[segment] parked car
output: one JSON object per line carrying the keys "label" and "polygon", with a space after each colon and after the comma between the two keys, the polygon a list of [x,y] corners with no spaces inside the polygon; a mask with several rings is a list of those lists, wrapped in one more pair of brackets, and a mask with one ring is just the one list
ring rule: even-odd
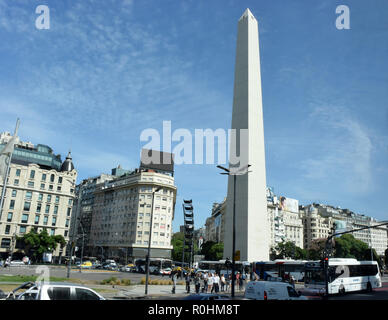
{"label": "parked car", "polygon": [[13,260],[10,262],[10,266],[23,266],[26,264],[21,260]]}
{"label": "parked car", "polygon": [[251,281],[247,283],[244,296],[246,299],[261,300],[307,300],[307,297],[301,296],[301,292],[296,292],[293,286],[288,283],[283,282],[267,281]]}
{"label": "parked car", "polygon": [[81,268],[91,269],[93,264],[91,264],[93,263],[89,261],[85,261],[81,266]]}
{"label": "parked car", "polygon": [[217,294],[207,293],[202,293],[198,294],[192,294],[188,296],[187,296],[182,300],[230,300],[230,297],[226,295]]}
{"label": "parked car", "polygon": [[159,271],[162,276],[169,275],[171,275],[172,269],[170,268],[163,268],[165,269],[160,269]]}
{"label": "parked car", "polygon": [[[71,283],[51,282],[26,282],[9,293],[6,299],[9,300],[105,300],[105,298],[93,290],[85,286],[80,285]],[[20,290],[26,290],[19,294],[17,292]]]}
{"label": "parked car", "polygon": [[123,266],[120,270],[124,272],[134,272],[136,269],[134,265],[133,264],[130,264]]}

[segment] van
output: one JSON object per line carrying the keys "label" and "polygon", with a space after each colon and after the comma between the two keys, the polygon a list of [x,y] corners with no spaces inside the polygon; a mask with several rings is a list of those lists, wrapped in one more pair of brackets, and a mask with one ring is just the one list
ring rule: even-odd
{"label": "van", "polygon": [[[93,290],[85,286],[78,284],[71,283],[51,282],[26,282],[20,286],[10,292],[6,298],[6,300],[105,300],[105,298]],[[25,292],[18,293],[19,290]]]}
{"label": "van", "polygon": [[298,292],[296,292],[293,286],[287,283],[282,282],[266,281],[251,281],[247,283],[244,296],[246,299],[261,300],[307,300],[307,298],[303,296]]}

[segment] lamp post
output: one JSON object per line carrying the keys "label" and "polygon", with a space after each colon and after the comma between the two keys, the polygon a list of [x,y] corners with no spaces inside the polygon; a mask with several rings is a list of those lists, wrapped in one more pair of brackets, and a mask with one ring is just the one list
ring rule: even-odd
{"label": "lamp post", "polygon": [[226,171],[219,174],[229,175],[228,176],[232,175],[233,177],[233,215],[232,230],[233,228],[232,235],[232,255],[233,253],[232,262],[232,280],[231,293],[231,297],[234,298],[235,294],[235,259],[235,254],[236,250],[235,246],[236,228],[236,218],[235,214],[236,202],[236,177],[237,175],[241,175],[250,172],[246,170],[252,165],[246,165],[246,166],[239,168],[236,169],[234,168],[231,170],[219,165],[216,167],[223,170]]}
{"label": "lamp post", "polygon": [[149,237],[147,254],[146,261],[146,274],[145,291],[145,295],[149,294],[148,293],[148,285],[149,273],[150,257],[151,243],[152,231],[153,217],[154,205],[154,201],[155,193],[162,189],[162,187],[157,187],[152,193],[152,202],[151,209],[150,226]]}
{"label": "lamp post", "polygon": [[81,272],[83,260],[84,243],[85,234],[83,226],[80,218],[78,218],[80,226],[81,226],[82,232],[82,246],[81,250],[80,265],[79,271],[81,274],[82,270]]}

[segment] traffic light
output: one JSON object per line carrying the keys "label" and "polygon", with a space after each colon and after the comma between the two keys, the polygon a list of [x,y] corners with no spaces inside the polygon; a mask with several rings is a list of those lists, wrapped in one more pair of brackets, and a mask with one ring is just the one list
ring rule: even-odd
{"label": "traffic light", "polygon": [[326,267],[325,266],[328,262],[328,257],[326,257],[320,260],[320,266],[322,269]]}

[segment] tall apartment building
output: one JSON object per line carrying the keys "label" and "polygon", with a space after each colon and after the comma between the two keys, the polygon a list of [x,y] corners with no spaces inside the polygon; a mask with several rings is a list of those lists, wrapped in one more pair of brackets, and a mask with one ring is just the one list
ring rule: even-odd
{"label": "tall apartment building", "polygon": [[[305,248],[308,248],[312,240],[322,238],[327,238],[333,227],[335,227],[337,232],[343,231],[347,231],[375,225],[380,223],[377,220],[371,217],[355,213],[350,210],[323,204],[316,204],[314,203],[300,208],[304,218],[305,234]],[[382,227],[378,229],[368,229],[357,231],[352,233],[355,238],[364,242],[376,250],[377,254],[382,255],[387,248],[387,229]]]}
{"label": "tall apartment building", "polygon": [[[71,215],[75,196],[75,184],[77,172],[74,168],[70,151],[64,162],[60,161],[62,156],[54,154],[50,147],[42,144],[34,145],[30,142],[23,142],[19,141],[15,146],[12,158],[0,220],[0,237],[1,241],[0,250],[1,258],[5,258],[12,253],[17,257],[22,254],[21,249],[17,247],[15,239],[32,230],[39,232],[45,228],[49,235],[62,235],[68,242]],[[6,132],[0,135],[0,152],[12,137],[10,133]],[[65,254],[63,249],[58,247],[53,252],[53,257],[59,257]],[[0,181],[0,191],[2,190],[4,181]]]}
{"label": "tall apartment building", "polygon": [[94,195],[97,185],[98,185],[106,181],[110,181],[118,177],[114,176],[116,175],[102,174],[101,175],[84,179],[81,183],[76,186],[76,198],[74,202],[74,210],[72,216],[70,231],[70,236],[76,247],[81,248],[84,244],[84,248],[83,252],[84,256],[91,256],[92,254],[93,248],[89,246],[90,235],[93,216]]}
{"label": "tall apartment building", "polygon": [[[90,233],[89,245],[95,249],[94,257],[99,250],[103,251],[105,258],[114,258],[132,261],[146,256],[149,241],[152,206],[152,195],[155,191],[151,236],[151,258],[171,258],[171,251],[172,223],[174,216],[177,189],[174,183],[174,178],[172,174],[149,169],[139,169],[113,180],[96,185],[94,193],[93,215]],[[155,192],[158,187],[162,187],[160,191]]]}
{"label": "tall apartment building", "polygon": [[303,248],[303,241],[304,237],[303,230],[303,222],[299,210],[298,200],[282,196],[278,197],[274,194],[271,188],[267,188],[267,202],[268,224],[270,227],[271,242],[270,243],[272,248],[275,248],[280,242],[293,242],[297,247]]}
{"label": "tall apartment building", "polygon": [[211,217],[206,219],[205,228],[205,237],[206,241],[220,242],[224,242],[225,219],[226,205],[226,197],[221,203],[215,203],[213,204]]}

